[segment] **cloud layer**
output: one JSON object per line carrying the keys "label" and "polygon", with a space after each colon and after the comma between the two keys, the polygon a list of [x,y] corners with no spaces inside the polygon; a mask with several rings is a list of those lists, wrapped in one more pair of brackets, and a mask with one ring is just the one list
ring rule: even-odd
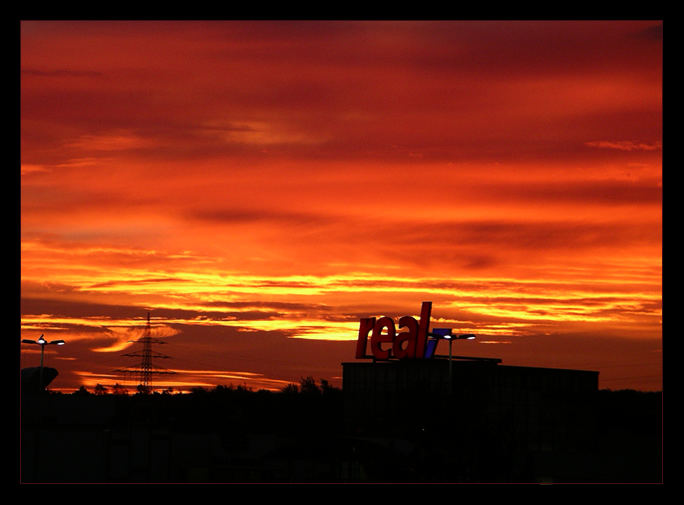
{"label": "cloud layer", "polygon": [[[655,21],[491,22],[191,22],[27,21],[21,27],[21,153],[22,337],[50,329],[71,342],[59,350],[61,387],[74,388],[84,381],[109,380],[107,371],[119,367],[125,339],[139,331],[148,309],[169,343],[165,351],[176,356],[179,384],[222,383],[234,376],[268,388],[310,374],[339,378],[341,361],[351,359],[350,343],[360,316],[416,314],[423,300],[433,300],[435,317],[456,327],[479,332],[481,342],[511,342],[505,346],[470,343],[472,354],[502,352],[518,364],[603,368],[601,359],[568,359],[566,344],[579,336],[608,362],[624,349],[644,349],[641,364],[605,370],[606,387],[659,388],[662,265],[662,23]],[[21,358],[30,364],[35,357],[27,350]],[[638,363],[635,350],[625,362]]]}

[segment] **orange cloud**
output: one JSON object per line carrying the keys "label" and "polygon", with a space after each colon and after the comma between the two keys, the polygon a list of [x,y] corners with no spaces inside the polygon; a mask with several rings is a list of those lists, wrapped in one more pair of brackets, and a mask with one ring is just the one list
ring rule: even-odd
{"label": "orange cloud", "polygon": [[[313,372],[337,377],[361,316],[414,314],[422,300],[433,300],[436,321],[479,334],[481,342],[511,343],[484,346],[524,364],[600,367],[601,360],[572,358],[565,345],[576,335],[594,335],[595,354],[608,362],[624,348],[632,360],[641,352],[657,375],[655,356],[662,334],[662,27],[660,21],[482,22],[228,22],[22,21],[21,90],[21,254],[22,336],[43,330],[69,336],[70,345],[60,349],[60,382],[71,387],[121,366],[111,360],[144,325],[144,314],[150,309],[179,358],[177,384],[217,384],[220,377],[192,370],[246,370],[272,381],[291,381]],[[477,341],[465,349],[480,353]]]}
{"label": "orange cloud", "polygon": [[629,141],[623,141],[595,141],[587,142],[586,145],[593,147],[612,149],[627,151],[633,151],[637,150],[650,151],[658,150],[662,149],[662,145],[661,141],[649,143]]}

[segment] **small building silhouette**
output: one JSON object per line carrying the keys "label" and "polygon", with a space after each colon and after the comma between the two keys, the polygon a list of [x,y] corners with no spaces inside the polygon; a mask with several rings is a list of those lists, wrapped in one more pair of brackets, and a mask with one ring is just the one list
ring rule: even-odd
{"label": "small building silhouette", "polygon": [[41,392],[57,377],[58,373],[57,369],[49,367],[30,367],[21,369],[21,390],[22,394],[36,394]]}

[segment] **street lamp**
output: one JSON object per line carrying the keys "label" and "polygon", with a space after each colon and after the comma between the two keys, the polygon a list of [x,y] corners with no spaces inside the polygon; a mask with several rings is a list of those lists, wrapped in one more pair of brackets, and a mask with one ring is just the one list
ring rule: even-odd
{"label": "street lamp", "polygon": [[428,334],[437,339],[443,339],[449,341],[449,393],[451,393],[452,385],[452,344],[454,340],[472,340],[476,338],[476,335],[472,334],[460,334],[454,335],[451,328],[435,328]]}
{"label": "street lamp", "polygon": [[41,346],[41,357],[40,372],[39,376],[40,380],[39,385],[39,390],[42,391],[43,387],[43,371],[44,355],[44,351],[45,345],[64,345],[65,341],[60,339],[49,342],[44,339],[42,333],[38,340],[36,341],[25,339],[22,340],[22,343],[33,344]]}

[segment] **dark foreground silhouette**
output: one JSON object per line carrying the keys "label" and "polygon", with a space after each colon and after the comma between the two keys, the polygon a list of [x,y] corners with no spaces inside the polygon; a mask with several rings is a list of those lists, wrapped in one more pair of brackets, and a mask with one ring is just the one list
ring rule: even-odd
{"label": "dark foreground silhouette", "polygon": [[466,436],[458,435],[463,429],[452,415],[447,424],[391,419],[365,425],[345,422],[344,396],[341,390],[309,378],[280,392],[254,391],[241,387],[218,387],[210,390],[198,389],[189,394],[118,394],[100,387],[91,393],[83,388],[74,394],[36,393],[21,395],[21,482],[160,482],[532,482],[662,483],[661,393],[602,390],[587,400],[595,421],[587,432],[574,433],[572,444],[557,443],[568,438],[568,427],[552,428],[533,446],[516,443],[515,428],[470,425]]}

